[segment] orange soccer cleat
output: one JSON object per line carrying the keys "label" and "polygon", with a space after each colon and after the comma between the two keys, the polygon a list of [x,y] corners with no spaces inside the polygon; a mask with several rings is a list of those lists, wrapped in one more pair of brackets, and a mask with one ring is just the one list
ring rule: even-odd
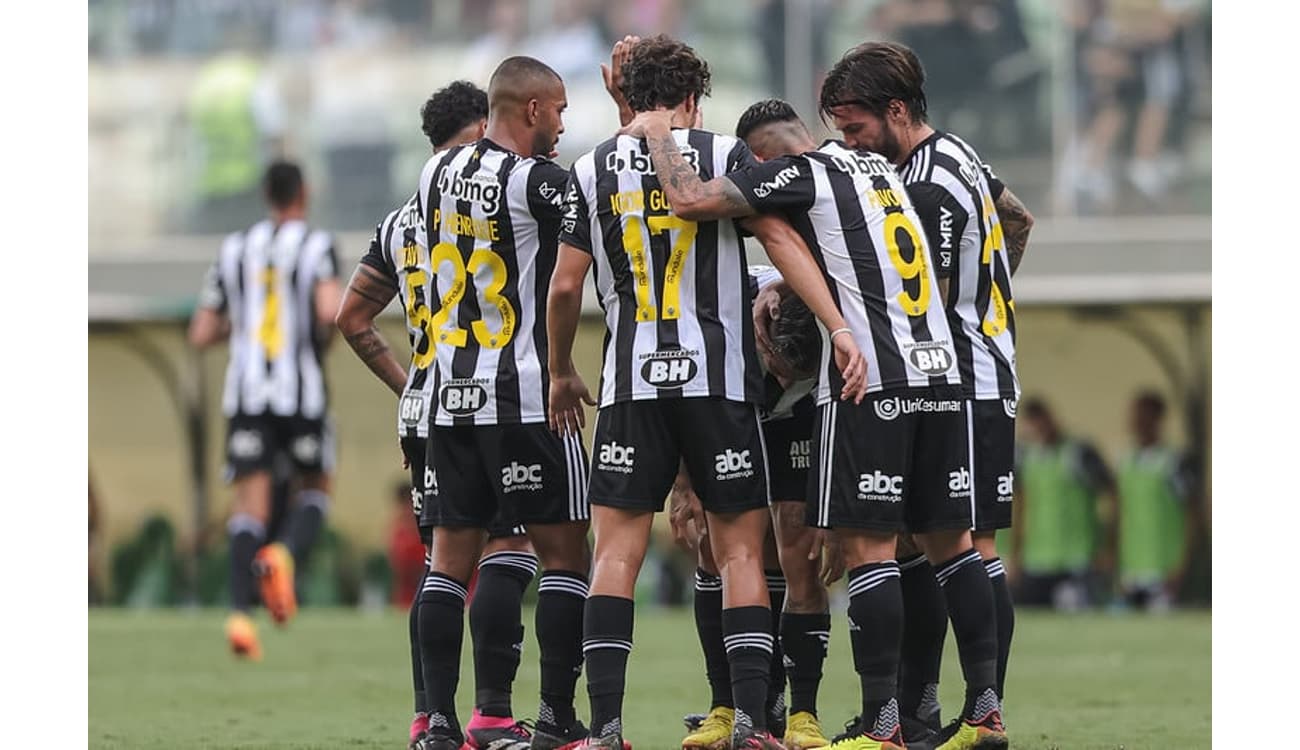
{"label": "orange soccer cleat", "polygon": [[261,547],[254,559],[253,570],[258,582],[261,598],[276,625],[284,625],[295,615],[297,606],[294,585],[294,563],[291,553],[283,543],[275,542]]}
{"label": "orange soccer cleat", "polygon": [[255,661],[260,661],[262,654],[255,626],[251,618],[243,612],[233,612],[228,617],[225,624],[225,631],[228,643],[235,656]]}

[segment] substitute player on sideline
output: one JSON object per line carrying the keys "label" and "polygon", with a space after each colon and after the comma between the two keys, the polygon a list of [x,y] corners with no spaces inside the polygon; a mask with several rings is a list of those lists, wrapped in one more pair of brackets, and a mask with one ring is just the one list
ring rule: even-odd
{"label": "substitute player on sideline", "polygon": [[[1014,613],[1006,576],[994,542],[996,530],[1011,527],[1016,405],[1020,392],[1015,359],[1015,320],[1011,280],[1024,255],[1033,218],[1023,204],[986,166],[972,147],[955,135],[937,130],[927,122],[924,68],[912,50],[894,42],[867,42],[847,52],[828,75],[822,94],[848,145],[880,153],[897,166],[926,233],[947,311],[968,410],[974,540],[994,590],[998,642],[997,693],[1003,699],[1007,661],[1014,627]],[[937,687],[946,627],[944,600],[921,553],[901,558],[906,619],[900,686],[901,708],[912,743],[925,728],[940,731]],[[944,728],[940,743],[959,727]]]}
{"label": "substitute player on sideline", "polygon": [[582,490],[586,476],[586,455],[578,435],[555,436],[546,425],[549,378],[546,364],[545,293],[554,267],[566,172],[548,159],[563,129],[562,114],[567,104],[563,82],[551,68],[530,57],[510,57],[500,64],[489,81],[489,118],[483,139],[438,153],[424,166],[419,185],[434,275],[428,325],[435,348],[428,464],[433,472],[428,501],[437,512],[432,559],[421,596],[419,622],[430,726],[420,745],[425,750],[455,750],[463,740],[455,708],[466,587],[485,542],[485,532],[499,508],[525,527],[542,565],[535,624],[541,659],[541,700],[535,734],[510,718],[494,716],[480,701],[467,728],[467,745],[498,750],[528,747],[550,750],[587,734],[573,712],[573,693],[582,660],[581,637],[589,558],[586,537],[588,512]]}
{"label": "substitute player on sideline", "polygon": [[[411,474],[413,511],[426,552],[426,573],[435,512],[433,503],[423,503],[426,478],[432,474],[425,461],[434,349],[430,334],[431,266],[423,215],[416,195],[381,221],[344,294],[337,321],[342,334],[363,362],[398,396],[398,435],[403,455]],[[498,518],[489,529],[489,540],[479,561],[477,583],[469,614],[480,709],[511,718],[510,689],[519,664],[523,635],[521,605],[523,593],[536,571],[537,561],[521,530]],[[433,94],[421,108],[422,128],[436,152],[481,138],[486,128],[488,101],[486,93],[468,81],[456,81]],[[374,325],[375,318],[399,294],[404,310],[412,357],[405,371]],[[412,746],[428,728],[428,711],[420,653],[417,601],[412,603],[409,619],[415,714],[409,731]]]}
{"label": "substitute player on sideline", "polygon": [[[322,365],[340,295],[333,237],[306,224],[307,193],[299,166],[281,160],[268,166],[263,182],[271,216],[225,238],[218,257],[208,273],[187,335],[191,346],[203,350],[229,338],[230,351],[222,402],[228,425],[226,471],[235,488],[235,509],[229,521],[232,613],[226,621],[226,638],[235,654],[259,660],[261,650],[254,623],[248,615],[253,603],[253,583],[256,576],[261,598],[276,624],[285,624],[295,613],[294,562],[305,558],[319,532],[328,503],[333,465],[333,435],[327,412],[328,396]],[[298,475],[284,542],[265,540],[272,499],[272,464],[281,451],[289,456]]]}
{"label": "substitute player on sideline", "polygon": [[863,711],[859,722],[830,746],[841,750],[870,750],[903,746],[896,692],[902,612],[896,544],[899,532],[912,530],[931,561],[943,561],[938,573],[946,594],[968,684],[962,737],[976,732],[983,747],[1006,747],[996,691],[996,640],[991,587],[972,544],[966,419],[954,349],[937,283],[929,267],[929,249],[897,172],[883,157],[830,141],[815,150],[809,138],[801,155],[781,157],[711,181],[702,181],[673,144],[668,112],[641,113],[627,130],[645,134],[657,171],[666,177],[668,200],[679,214],[699,220],[772,211],[787,215],[812,248],[853,330],[832,331],[831,336],[851,335],[868,352],[868,402],[840,406],[832,398],[841,377],[829,366],[819,384],[814,462],[818,467],[817,505],[808,507],[810,524],[835,530],[849,567],[851,641],[861,682]]}
{"label": "substitute player on sideline", "polygon": [[[586,603],[584,645],[592,710],[592,735],[584,747],[623,748],[622,703],[633,625],[633,588],[646,551],[654,512],[661,510],[682,456],[704,507],[724,592],[723,624],[735,709],[733,748],[778,748],[765,726],[768,668],[773,641],[768,597],[762,567],[762,540],[768,524],[766,470],[756,404],[760,401],[761,375],[754,346],[745,256],[736,228],[729,222],[686,222],[672,212],[641,140],[618,135],[578,159],[571,170],[562,242],[547,309],[551,371],[551,423],[560,433],[574,436],[585,423],[582,404],[594,402],[571,360],[585,276],[594,262],[598,294],[607,325],[595,443],[599,451],[588,491],[595,535],[592,592]],[[690,47],[663,36],[637,41],[622,69],[622,92],[633,113],[660,107],[671,109],[676,145],[689,151],[694,166],[710,177],[752,162],[747,148],[736,139],[693,128],[700,99],[709,92],[709,69]],[[785,222],[766,219],[749,223],[792,285],[824,322],[841,326],[843,321],[808,254]],[[847,395],[856,395],[864,363],[852,340],[842,339],[834,355],[848,375]]]}

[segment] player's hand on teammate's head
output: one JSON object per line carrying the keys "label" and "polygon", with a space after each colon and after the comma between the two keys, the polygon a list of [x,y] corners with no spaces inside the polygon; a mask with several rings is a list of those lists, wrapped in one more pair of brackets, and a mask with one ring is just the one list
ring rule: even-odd
{"label": "player's hand on teammate's head", "polygon": [[623,126],[618,132],[619,135],[626,135],[636,138],[644,138],[651,127],[661,125],[663,129],[671,130],[674,111],[669,109],[657,109],[644,112],[637,113],[631,121]]}
{"label": "player's hand on teammate's head", "polygon": [[867,382],[866,378],[867,372],[866,361],[851,334],[835,336],[832,340],[835,361],[844,381],[844,385],[841,394],[841,400],[851,400],[859,404],[866,394]]}
{"label": "player's hand on teammate's head", "polygon": [[618,107],[620,115],[620,125],[626,125],[631,120],[632,113],[621,90],[621,86],[623,78],[623,66],[628,59],[635,44],[641,40],[639,36],[629,35],[614,43],[611,53],[610,64],[601,63],[600,67],[605,88]]}
{"label": "player's hand on teammate's head", "polygon": [[590,393],[580,375],[575,373],[568,375],[552,375],[550,387],[548,420],[553,431],[560,435],[577,434],[585,427],[585,412],[583,405],[595,406],[597,403]]}
{"label": "player's hand on teammate's head", "polygon": [[756,344],[760,353],[767,357],[771,356],[773,345],[770,334],[770,324],[780,317],[781,295],[775,286],[769,286],[760,290],[755,297],[752,308],[752,317],[754,325]]}

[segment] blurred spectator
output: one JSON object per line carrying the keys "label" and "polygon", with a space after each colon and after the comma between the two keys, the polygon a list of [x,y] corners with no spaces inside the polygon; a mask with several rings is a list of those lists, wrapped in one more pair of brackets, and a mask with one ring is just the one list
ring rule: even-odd
{"label": "blurred spectator", "polygon": [[1187,66],[1181,43],[1186,28],[1201,15],[1198,0],[1076,0],[1067,7],[1067,21],[1074,31],[1079,106],[1083,130],[1066,155],[1058,190],[1074,191],[1088,209],[1109,210],[1118,199],[1112,156],[1132,125],[1132,155],[1124,169],[1128,179],[1140,194],[1153,201],[1160,201],[1183,167],[1179,156],[1168,149],[1166,140],[1171,112],[1186,98]]}
{"label": "blurred spectator", "polygon": [[[753,21],[755,34],[760,42],[767,74],[766,87],[779,98],[786,99],[791,98],[786,79],[786,37],[787,17],[791,9],[791,0],[756,0]],[[805,84],[816,89],[830,61],[828,49],[828,34],[833,11],[838,4],[838,0],[810,0],[806,3],[811,29],[811,48],[813,63],[814,79]],[[795,12],[804,12],[802,7]]]}
{"label": "blurred spectator", "polygon": [[1196,533],[1196,469],[1188,456],[1163,441],[1162,428],[1166,407],[1164,399],[1156,392],[1143,392],[1134,399],[1129,413],[1129,426],[1135,446],[1121,463],[1118,472],[1118,572],[1122,596],[1130,606],[1159,610],[1167,609],[1177,595],[1186,572]]}
{"label": "blurred spectator", "polygon": [[603,34],[605,46],[610,46],[627,35],[643,36],[653,33],[663,33],[673,36],[680,36],[685,15],[682,0],[615,0],[601,3],[602,13],[598,20]]}
{"label": "blurred spectator", "polygon": [[390,603],[404,611],[408,610],[418,590],[425,571],[425,549],[418,532],[411,520],[412,487],[409,482],[400,482],[394,488],[392,497],[393,505],[388,537],[387,555],[392,574]]}
{"label": "blurred spectator", "polygon": [[564,80],[567,86],[600,81],[599,64],[609,56],[609,46],[603,38],[590,0],[555,0],[549,22],[540,30],[530,35],[522,53],[539,59],[554,69]]}
{"label": "blurred spectator", "polygon": [[1034,606],[1050,605],[1071,611],[1089,605],[1089,571],[1094,567],[1110,569],[1109,550],[1104,550],[1099,533],[1099,501],[1105,499],[1112,510],[1114,506],[1115,479],[1091,443],[1064,434],[1046,404],[1034,398],[1021,404],[1020,415],[1026,439],[1018,441],[1015,517],[1012,529],[1012,566],[1018,589],[1017,602]]}
{"label": "blurred spectator", "polygon": [[263,211],[261,180],[265,163],[282,155],[285,126],[284,108],[276,82],[262,61],[253,55],[247,30],[232,32],[230,50],[203,63],[190,94],[187,107],[188,121],[195,143],[197,177],[195,188],[197,200],[190,230],[203,233],[223,233],[238,230],[255,220]]}
{"label": "blurred spectator", "polygon": [[464,62],[464,77],[485,85],[491,73],[504,58],[516,53],[521,49],[527,31],[528,7],[525,0],[494,0],[491,5],[488,30],[472,42],[461,57]]}

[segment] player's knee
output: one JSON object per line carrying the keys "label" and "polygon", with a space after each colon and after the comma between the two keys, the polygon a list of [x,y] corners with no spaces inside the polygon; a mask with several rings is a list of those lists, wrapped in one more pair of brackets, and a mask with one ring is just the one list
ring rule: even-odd
{"label": "player's knee", "polygon": [[996,540],[995,531],[991,530],[985,531],[977,531],[972,533],[972,542],[974,547],[980,554],[982,559],[988,560],[999,556],[996,545]]}
{"label": "player's knee", "polygon": [[969,529],[954,529],[929,532],[915,535],[916,540],[924,553],[931,563],[940,563],[948,560],[972,548],[971,533]]}
{"label": "player's knee", "polygon": [[484,548],[483,555],[485,556],[497,552],[513,552],[532,553],[533,549],[527,537],[523,535],[513,535],[513,536],[494,538],[489,540]]}
{"label": "player's knee", "polygon": [[587,542],[586,525],[577,523],[565,523],[533,526],[529,528],[529,540],[544,570],[563,570],[584,574],[588,571],[591,561],[590,551]]}

